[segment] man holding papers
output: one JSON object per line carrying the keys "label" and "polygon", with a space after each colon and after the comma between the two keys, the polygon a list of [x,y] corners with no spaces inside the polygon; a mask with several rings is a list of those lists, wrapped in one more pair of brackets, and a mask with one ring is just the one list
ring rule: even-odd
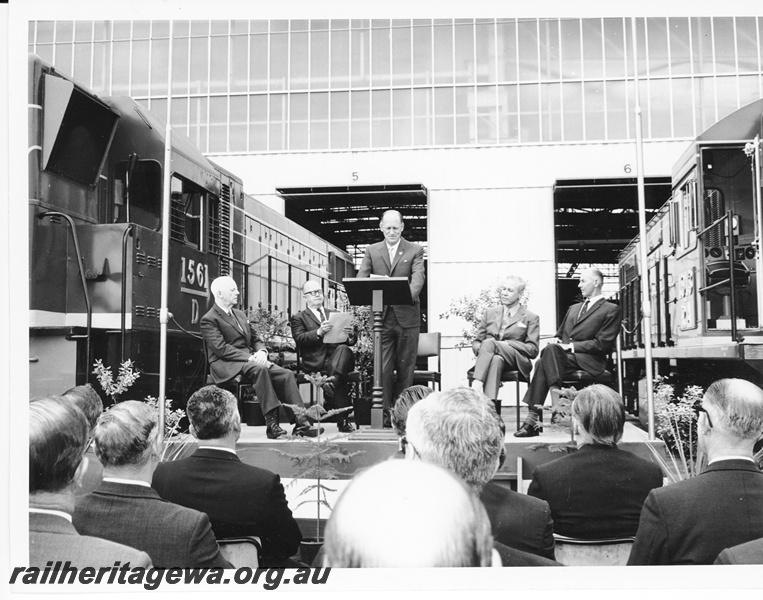
{"label": "man holding papers", "polygon": [[[356,344],[356,335],[351,324],[351,315],[324,308],[324,294],[318,281],[308,280],[301,288],[308,308],[290,317],[292,335],[299,349],[302,366],[307,372],[319,372],[329,377],[323,386],[324,396],[330,403],[333,399],[333,408],[341,408],[349,406],[347,375],[354,369],[354,355],[349,346]],[[354,427],[344,412],[339,418],[338,426],[339,432],[350,433],[354,431]]]}

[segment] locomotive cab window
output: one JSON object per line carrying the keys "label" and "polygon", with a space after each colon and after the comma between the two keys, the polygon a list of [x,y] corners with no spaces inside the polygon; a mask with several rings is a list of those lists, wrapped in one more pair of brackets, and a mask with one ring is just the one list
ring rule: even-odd
{"label": "locomotive cab window", "polygon": [[203,229],[202,225],[204,217],[203,212],[204,208],[205,190],[194,185],[174,175],[171,182],[171,239],[182,242],[201,251],[203,242],[202,235]]}
{"label": "locomotive cab window", "polygon": [[[706,283],[709,288],[705,297],[706,320],[709,329],[729,330],[733,313],[739,328],[758,327],[758,315],[756,282],[757,230],[754,202],[754,181],[748,158],[744,153],[742,145],[703,147],[701,154],[702,179],[703,189],[702,198],[705,226],[709,229],[703,237]],[[731,215],[731,224],[726,219],[711,227],[713,223],[725,216],[729,211]],[[733,264],[733,284],[730,269]]]}
{"label": "locomotive cab window", "polygon": [[161,223],[162,189],[162,175],[160,163],[152,160],[139,160],[133,156],[129,160],[118,162],[115,167],[114,182],[113,213],[112,220],[116,223],[131,222],[155,230],[159,230]]}

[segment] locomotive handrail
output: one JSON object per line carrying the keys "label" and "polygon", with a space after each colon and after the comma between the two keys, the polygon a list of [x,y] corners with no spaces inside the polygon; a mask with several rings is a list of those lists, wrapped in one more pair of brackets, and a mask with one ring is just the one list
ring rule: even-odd
{"label": "locomotive handrail", "polygon": [[127,240],[128,234],[132,236],[133,225],[129,223],[123,234],[122,245],[122,275],[120,315],[120,338],[121,355],[120,364],[124,362],[126,351],[126,284],[127,262]]}
{"label": "locomotive handrail", "polygon": [[697,233],[697,237],[702,237],[707,231],[718,226],[722,222],[728,219],[730,219],[731,211],[727,211],[727,213],[720,217],[708,226],[703,229]]}
{"label": "locomotive handrail", "polygon": [[89,296],[85,274],[83,268],[82,257],[75,225],[73,219],[68,215],[64,213],[55,211],[49,211],[38,215],[38,219],[42,219],[48,217],[60,217],[66,220],[69,226],[73,240],[77,261],[86,307],[86,356],[85,379],[86,383],[89,382],[90,366],[91,327],[92,323],[92,308]]}

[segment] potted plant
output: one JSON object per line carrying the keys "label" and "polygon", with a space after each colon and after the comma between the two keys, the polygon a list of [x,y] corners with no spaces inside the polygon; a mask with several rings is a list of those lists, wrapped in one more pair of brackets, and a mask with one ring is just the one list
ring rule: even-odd
{"label": "potted plant", "polygon": [[656,431],[664,443],[664,451],[660,452],[651,441],[646,443],[655,459],[661,467],[669,483],[672,483],[695,476],[701,472],[705,464],[706,457],[698,447],[697,425],[698,417],[697,409],[702,405],[703,389],[698,386],[686,386],[683,395],[676,397],[675,388],[664,378],[657,378],[655,382],[655,414],[657,425]]}
{"label": "potted plant", "polygon": [[[186,456],[195,442],[194,438],[188,433],[180,430],[181,421],[185,418],[186,414],[183,409],[172,409],[173,401],[169,398],[165,398],[165,428],[161,461],[177,460]],[[140,376],[140,372],[136,370],[132,361],[128,359],[121,364],[115,380],[112,369],[105,366],[99,358],[93,364],[93,372],[98,380],[104,392],[112,401],[111,407],[118,402],[122,394],[127,391]],[[158,412],[159,408],[159,399],[152,396],[147,396],[144,401]]]}
{"label": "potted plant", "polygon": [[346,438],[348,434],[325,436],[321,434],[320,422],[328,418],[352,410],[352,406],[326,411],[322,405],[321,385],[327,380],[325,376],[318,374],[307,376],[316,388],[318,401],[307,409],[292,405],[285,405],[297,415],[304,415],[310,420],[318,423],[318,436],[312,437],[291,436],[294,440],[300,440],[302,449],[296,452],[289,452],[276,448],[270,449],[279,455],[289,459],[296,469],[293,480],[288,486],[294,485],[300,480],[312,480],[297,496],[304,499],[295,506],[294,511],[305,504],[314,504],[316,508],[314,523],[314,535],[303,539],[300,546],[300,559],[307,564],[311,564],[323,543],[321,532],[321,508],[332,509],[326,492],[336,492],[338,489],[326,486],[325,481],[338,479],[340,474],[339,465],[349,463],[353,457],[366,452],[362,450],[351,451],[341,446],[337,441]]}

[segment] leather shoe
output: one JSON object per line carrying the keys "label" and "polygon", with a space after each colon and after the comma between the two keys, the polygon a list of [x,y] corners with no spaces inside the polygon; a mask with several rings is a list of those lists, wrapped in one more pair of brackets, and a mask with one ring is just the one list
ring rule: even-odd
{"label": "leather shoe", "polygon": [[355,427],[350,421],[346,419],[338,423],[338,431],[341,433],[351,433],[355,432]]}
{"label": "leather shoe", "polygon": [[523,438],[534,437],[539,436],[539,428],[534,426],[527,423],[524,423],[519,430],[514,433],[514,437]]}
{"label": "leather shoe", "polygon": [[266,435],[268,439],[276,439],[280,437],[288,435],[287,431],[281,428],[278,422],[269,422],[266,427]]}
{"label": "leather shoe", "polygon": [[321,387],[323,391],[324,397],[326,400],[330,401],[334,398],[335,392],[335,388],[337,381],[335,376],[331,376],[323,383]]}
{"label": "leather shoe", "polygon": [[307,423],[301,424],[296,424],[291,434],[303,437],[317,437],[319,434],[324,432],[324,428],[320,426],[319,430],[314,428]]}

